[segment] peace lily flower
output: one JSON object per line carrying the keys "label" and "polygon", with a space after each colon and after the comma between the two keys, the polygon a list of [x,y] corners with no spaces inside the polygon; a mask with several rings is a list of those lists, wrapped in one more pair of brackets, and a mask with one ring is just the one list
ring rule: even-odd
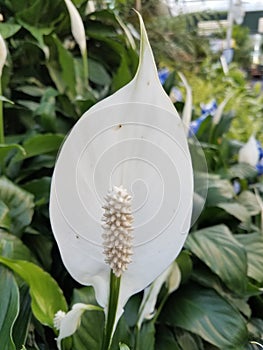
{"label": "peace lily flower", "polygon": [[148,287],[144,291],[143,299],[139,311],[139,316],[137,326],[140,330],[143,320],[146,319],[152,319],[155,315],[155,309],[157,298],[163,284],[166,283],[167,291],[167,296],[173,292],[179,287],[181,280],[181,272],[177,263],[174,261],[160,276],[156,278],[154,282]]}
{"label": "peace lily flower", "polygon": [[254,136],[252,135],[244,146],[240,148],[238,156],[238,162],[241,163],[241,162],[246,163],[254,167],[257,165],[259,159],[259,155],[258,151],[257,142]]}
{"label": "peace lily flower", "polygon": [[87,57],[87,52],[86,37],[84,25],[81,17],[77,9],[74,5],[71,0],[64,0],[68,10],[70,18],[71,24],[71,31],[73,36],[80,48],[81,53],[83,62],[84,73],[84,77],[86,81],[88,76]]}
{"label": "peace lily flower", "polygon": [[160,84],[155,63],[142,18],[138,15],[140,20],[141,32],[140,60],[136,75],[131,82],[111,96],[99,102],[83,115],[74,127],[63,145],[56,164],[51,184],[50,213],[52,228],[65,266],[74,279],[84,285],[93,285],[98,304],[103,307],[106,317],[105,336],[102,349],[109,349],[113,333],[127,300],[134,294],[142,290],[156,279],[174,260],[182,248],[190,227],[193,196],[193,172],[184,127],[172,103]]}
{"label": "peace lily flower", "polygon": [[5,42],[1,34],[0,35],[0,77],[2,76],[2,72],[4,65],[6,61],[7,55],[7,51],[6,47]]}
{"label": "peace lily flower", "polygon": [[[1,82],[3,68],[6,61],[7,55],[7,50],[4,39],[3,38],[0,33],[0,97],[2,94],[2,80]],[[4,144],[5,139],[4,136],[4,129],[3,110],[3,103],[1,99],[0,102],[0,144]]]}
{"label": "peace lily flower", "polygon": [[57,312],[54,318],[54,325],[57,330],[59,330],[59,334],[57,339],[57,345],[59,350],[61,350],[61,340],[75,333],[75,332],[80,324],[82,315],[85,311],[100,310],[100,308],[96,306],[84,304],[82,303],[76,303],[68,313],[66,313],[62,311],[61,310]]}

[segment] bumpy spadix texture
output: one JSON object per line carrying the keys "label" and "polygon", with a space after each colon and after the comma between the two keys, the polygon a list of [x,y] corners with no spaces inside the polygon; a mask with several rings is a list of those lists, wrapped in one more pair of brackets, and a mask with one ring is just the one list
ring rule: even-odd
{"label": "bumpy spadix texture", "polygon": [[102,225],[104,232],[102,236],[104,241],[103,244],[104,247],[105,261],[111,268],[116,276],[120,277],[123,272],[127,269],[129,264],[132,260],[131,258],[133,253],[132,248],[132,241],[133,237],[131,233],[132,229],[133,215],[132,217],[131,200],[132,198],[127,191],[127,190],[122,187],[118,187],[114,186],[112,190],[108,192],[107,196],[105,198],[106,204],[102,207],[105,211],[102,219],[105,223]]}

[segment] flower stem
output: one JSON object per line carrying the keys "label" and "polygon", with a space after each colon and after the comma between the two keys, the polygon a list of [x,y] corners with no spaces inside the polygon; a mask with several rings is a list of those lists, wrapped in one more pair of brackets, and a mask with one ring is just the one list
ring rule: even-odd
{"label": "flower stem", "polygon": [[85,51],[82,51],[82,55],[83,67],[83,71],[85,86],[87,87],[89,86],[88,77],[88,65],[87,50],[83,50]]}
{"label": "flower stem", "polygon": [[109,350],[110,348],[113,335],[114,326],[115,324],[116,314],[118,303],[119,294],[121,277],[116,277],[116,276],[111,269],[110,282],[110,291],[109,298],[108,313],[106,319],[106,323],[104,336],[102,346],[102,350]]}
{"label": "flower stem", "polygon": [[[3,110],[3,102],[0,98],[0,144],[4,144],[5,140],[4,139],[4,127]],[[2,87],[1,76],[0,79],[0,97],[2,94]]]}

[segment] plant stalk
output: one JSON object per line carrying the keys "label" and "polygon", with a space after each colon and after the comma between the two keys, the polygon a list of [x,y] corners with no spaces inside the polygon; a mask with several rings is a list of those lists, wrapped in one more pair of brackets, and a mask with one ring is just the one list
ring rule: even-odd
{"label": "plant stalk", "polygon": [[121,277],[116,277],[112,270],[111,269],[110,282],[110,291],[109,298],[108,313],[106,317],[106,320],[105,331],[101,350],[109,350],[110,348],[113,335],[114,328],[116,316],[116,313],[118,305],[119,294]]}
{"label": "plant stalk", "polygon": [[87,52],[87,48],[86,50],[82,52],[83,69],[83,73],[84,77],[85,87],[87,87],[87,89],[89,85],[88,76],[88,63]]}

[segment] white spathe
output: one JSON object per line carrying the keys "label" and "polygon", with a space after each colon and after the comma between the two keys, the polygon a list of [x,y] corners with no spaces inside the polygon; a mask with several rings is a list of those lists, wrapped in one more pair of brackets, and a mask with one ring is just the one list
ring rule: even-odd
{"label": "white spathe", "polygon": [[238,156],[238,162],[241,163],[246,163],[254,167],[255,167],[258,162],[259,158],[259,154],[257,144],[257,142],[254,136],[252,135],[249,139],[247,143],[246,143],[240,148]]}
{"label": "white spathe", "polygon": [[79,46],[82,54],[87,51],[86,50],[86,39],[85,30],[82,19],[78,11],[75,6],[72,2],[71,0],[64,0],[68,10],[70,17],[72,34],[74,38]]}
{"label": "white spathe", "polygon": [[81,317],[83,313],[87,310],[90,311],[99,309],[98,308],[98,307],[91,305],[80,303],[76,303],[69,312],[66,313],[62,311],[58,311],[55,316],[54,319],[54,326],[59,330],[59,334],[57,338],[56,338],[58,349],[61,350],[61,343],[62,339],[63,339],[70,336],[75,333],[81,322]]}
{"label": "white spathe", "polygon": [[4,65],[6,61],[7,55],[7,50],[5,42],[1,34],[0,35],[0,77],[2,76],[2,72]]}
{"label": "white spathe", "polygon": [[134,220],[133,229],[134,238],[132,261],[121,277],[119,301],[116,321],[120,317],[123,307],[130,296],[145,288],[171,264],[182,248],[190,227],[193,196],[193,171],[184,127],[172,103],[160,84],[155,63],[142,19],[139,15],[141,30],[141,42],[140,61],[136,75],[131,82],[111,96],[98,103],[83,115],[74,127],[63,145],[56,164],[52,180],[50,203],[50,215],[52,227],[64,263],[70,274],[81,284],[94,286],[97,300],[107,314],[110,276],[110,268],[104,261],[101,221],[103,210],[104,197],[113,186],[124,186],[133,196],[132,204]]}

